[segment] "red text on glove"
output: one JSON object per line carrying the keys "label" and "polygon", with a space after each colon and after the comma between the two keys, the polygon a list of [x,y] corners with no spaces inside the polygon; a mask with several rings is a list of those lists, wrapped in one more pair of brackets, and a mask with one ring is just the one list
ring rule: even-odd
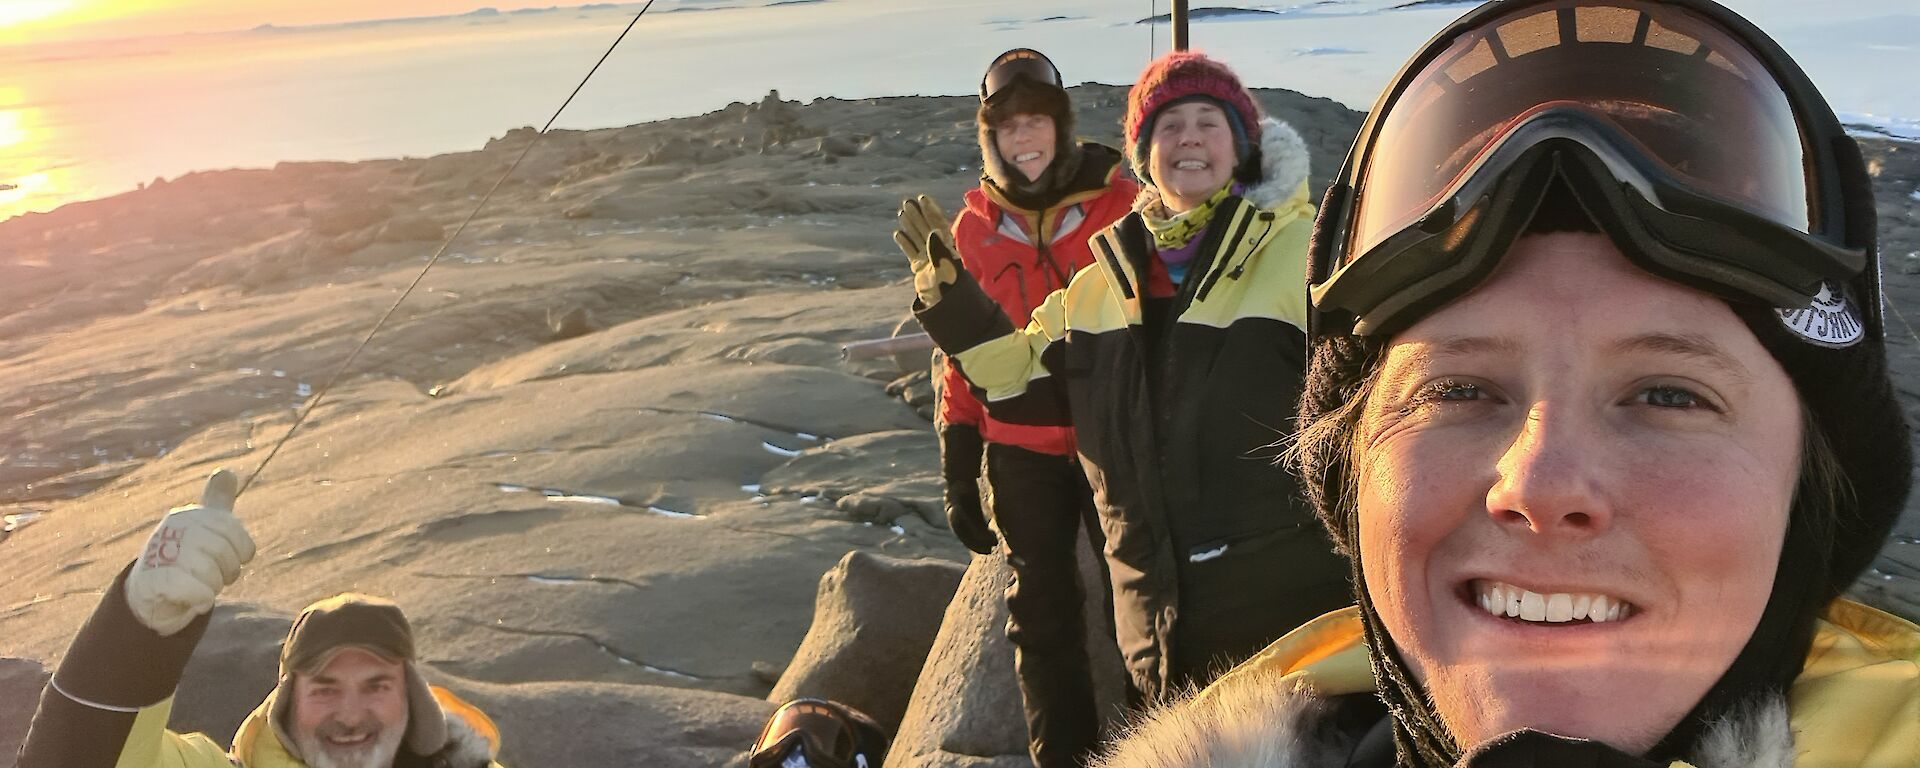
{"label": "red text on glove", "polygon": [[148,568],[175,565],[185,533],[183,529],[168,526],[160,529],[149,542],[144,558],[144,563]]}

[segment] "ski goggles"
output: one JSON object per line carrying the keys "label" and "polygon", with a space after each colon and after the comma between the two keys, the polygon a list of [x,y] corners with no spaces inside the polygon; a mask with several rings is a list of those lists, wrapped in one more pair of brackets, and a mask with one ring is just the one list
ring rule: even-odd
{"label": "ski goggles", "polygon": [[1860,152],[1803,72],[1760,30],[1710,0],[1495,0],[1457,21],[1410,61],[1376,105],[1323,204],[1308,275],[1317,333],[1391,334],[1484,280],[1527,225],[1552,184],[1565,183],[1594,222],[1638,265],[1655,274],[1735,300],[1795,309],[1837,294],[1849,294],[1878,335],[1879,275],[1871,266],[1874,220],[1870,186]]}
{"label": "ski goggles", "polygon": [[1060,74],[1051,61],[1042,54],[1031,49],[1021,48],[1007,51],[994,60],[983,77],[980,88],[980,98],[982,102],[990,101],[1019,79],[1024,78],[1037,84],[1064,88]]}
{"label": "ski goggles", "polygon": [[867,757],[872,745],[864,744],[854,722],[840,707],[826,700],[802,698],[785,703],[773,714],[750,752],[749,768],[781,768],[789,766],[804,766],[808,768],[879,768],[879,755]]}

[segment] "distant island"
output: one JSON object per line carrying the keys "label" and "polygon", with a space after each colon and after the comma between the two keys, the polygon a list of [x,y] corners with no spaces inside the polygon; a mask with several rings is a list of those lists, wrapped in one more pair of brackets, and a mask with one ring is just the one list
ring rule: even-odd
{"label": "distant island", "polygon": [[[1206,7],[1192,9],[1188,14],[1189,20],[1213,20],[1243,17],[1280,16],[1280,12],[1268,10],[1228,7]],[[1135,24],[1158,24],[1169,23],[1171,19],[1170,13],[1141,19]]]}
{"label": "distant island", "polygon": [[633,5],[629,3],[608,3],[603,2],[572,6],[533,7],[504,12],[495,7],[482,7],[470,11],[454,14],[389,18],[279,26],[272,23],[263,23],[247,30],[254,33],[278,33],[349,28],[363,28],[395,24],[409,24],[457,19],[489,18],[510,15],[528,15],[561,12],[604,11]]}

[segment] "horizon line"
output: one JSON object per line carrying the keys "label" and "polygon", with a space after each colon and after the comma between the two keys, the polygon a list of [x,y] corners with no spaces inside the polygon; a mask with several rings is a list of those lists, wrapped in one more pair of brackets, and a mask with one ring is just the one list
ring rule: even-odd
{"label": "horizon line", "polygon": [[105,34],[64,38],[56,40],[14,43],[0,43],[0,53],[80,44],[107,45],[179,38],[247,34],[313,31],[335,28],[358,27],[440,21],[465,17],[490,17],[586,10],[601,10],[640,5],[645,0],[609,0],[571,5],[532,6],[503,11],[493,5],[479,5],[465,11],[429,15],[382,17],[297,24],[282,24],[266,21],[251,26],[171,32],[155,34]]}

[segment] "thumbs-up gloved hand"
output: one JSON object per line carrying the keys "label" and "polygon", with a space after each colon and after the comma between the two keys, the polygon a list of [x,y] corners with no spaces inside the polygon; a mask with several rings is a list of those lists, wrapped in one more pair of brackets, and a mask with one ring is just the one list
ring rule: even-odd
{"label": "thumbs-up gloved hand", "polygon": [[210,476],[199,504],[173,508],[168,512],[150,536],[126,580],[125,593],[132,612],[145,625],[163,636],[171,636],[211,609],[220,590],[237,580],[242,566],[255,555],[255,543],[232,510],[238,491],[238,481],[233,472],[223,469]]}
{"label": "thumbs-up gloved hand", "polygon": [[921,304],[930,308],[940,300],[944,287],[953,284],[958,278],[955,250],[948,230],[949,220],[936,201],[926,194],[904,199],[898,216],[899,227],[893,235],[895,242],[907,256],[914,274],[915,289]]}

